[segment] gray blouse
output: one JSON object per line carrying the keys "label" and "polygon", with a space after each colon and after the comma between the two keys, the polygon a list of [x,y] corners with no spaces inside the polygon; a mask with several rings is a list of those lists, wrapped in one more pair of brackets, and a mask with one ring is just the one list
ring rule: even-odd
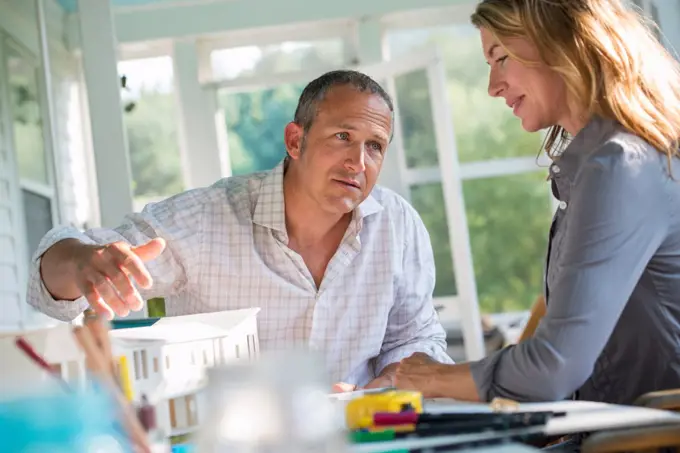
{"label": "gray blouse", "polygon": [[612,403],[628,404],[642,394],[650,391],[680,387],[680,158],[673,159],[670,176],[666,157],[640,138],[627,132],[616,122],[596,117],[576,136],[550,169],[553,192],[560,202],[551,226],[545,278],[545,292],[548,309],[533,338],[495,353],[471,365],[472,374],[481,398],[485,400],[501,397],[522,401],[546,401],[563,399],[572,395],[579,399]]}

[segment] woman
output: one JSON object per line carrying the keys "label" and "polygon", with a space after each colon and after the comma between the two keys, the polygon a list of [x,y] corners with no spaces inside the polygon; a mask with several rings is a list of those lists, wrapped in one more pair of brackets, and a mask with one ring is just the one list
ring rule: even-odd
{"label": "woman", "polygon": [[449,365],[435,363],[420,354],[403,361],[396,372],[397,387],[419,389],[428,396],[487,402],[496,396],[522,401],[558,400],[570,397],[594,401],[629,404],[645,392],[680,387],[680,161],[678,151],[680,132],[680,72],[678,64],[663,48],[636,14],[617,0],[483,0],[471,19],[480,32],[484,54],[490,66],[489,95],[503,98],[528,132],[549,128],[545,150],[555,159],[549,171],[554,194],[560,201],[550,232],[545,291],[548,310],[532,338],[472,363]]}

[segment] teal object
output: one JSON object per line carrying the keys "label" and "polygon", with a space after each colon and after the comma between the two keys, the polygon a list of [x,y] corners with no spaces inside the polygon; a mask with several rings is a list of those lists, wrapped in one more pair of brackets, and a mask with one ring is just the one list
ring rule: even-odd
{"label": "teal object", "polygon": [[161,318],[156,317],[152,318],[132,319],[115,319],[110,322],[112,330],[113,329],[133,328],[138,327],[147,327],[155,324]]}
{"label": "teal object", "polygon": [[193,453],[195,452],[195,448],[193,445],[189,444],[178,444],[172,446],[171,451],[173,453]]}
{"label": "teal object", "polygon": [[16,453],[33,453],[38,452],[63,453],[133,453],[132,447],[119,422],[115,417],[118,411],[109,396],[101,392],[88,391],[84,393],[39,395],[0,401],[0,438],[3,444],[2,451]]}

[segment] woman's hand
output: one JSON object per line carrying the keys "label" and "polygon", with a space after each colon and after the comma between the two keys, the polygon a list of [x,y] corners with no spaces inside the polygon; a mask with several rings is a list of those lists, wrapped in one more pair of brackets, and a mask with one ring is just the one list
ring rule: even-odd
{"label": "woman's hand", "polygon": [[420,391],[424,398],[450,398],[469,401],[479,401],[480,399],[469,368],[469,364],[445,364],[435,361],[427,355],[422,353],[416,353],[411,356],[402,360],[396,370],[395,379],[395,385],[398,389]]}

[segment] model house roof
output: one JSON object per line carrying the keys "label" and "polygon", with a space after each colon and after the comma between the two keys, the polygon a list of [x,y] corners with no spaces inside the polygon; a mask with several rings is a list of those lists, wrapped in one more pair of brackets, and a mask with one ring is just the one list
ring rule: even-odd
{"label": "model house roof", "polygon": [[235,310],[162,318],[152,326],[120,329],[111,331],[112,338],[127,341],[161,341],[165,343],[180,343],[221,338],[228,337],[236,328],[249,319],[255,317],[259,311],[259,307],[249,309]]}

